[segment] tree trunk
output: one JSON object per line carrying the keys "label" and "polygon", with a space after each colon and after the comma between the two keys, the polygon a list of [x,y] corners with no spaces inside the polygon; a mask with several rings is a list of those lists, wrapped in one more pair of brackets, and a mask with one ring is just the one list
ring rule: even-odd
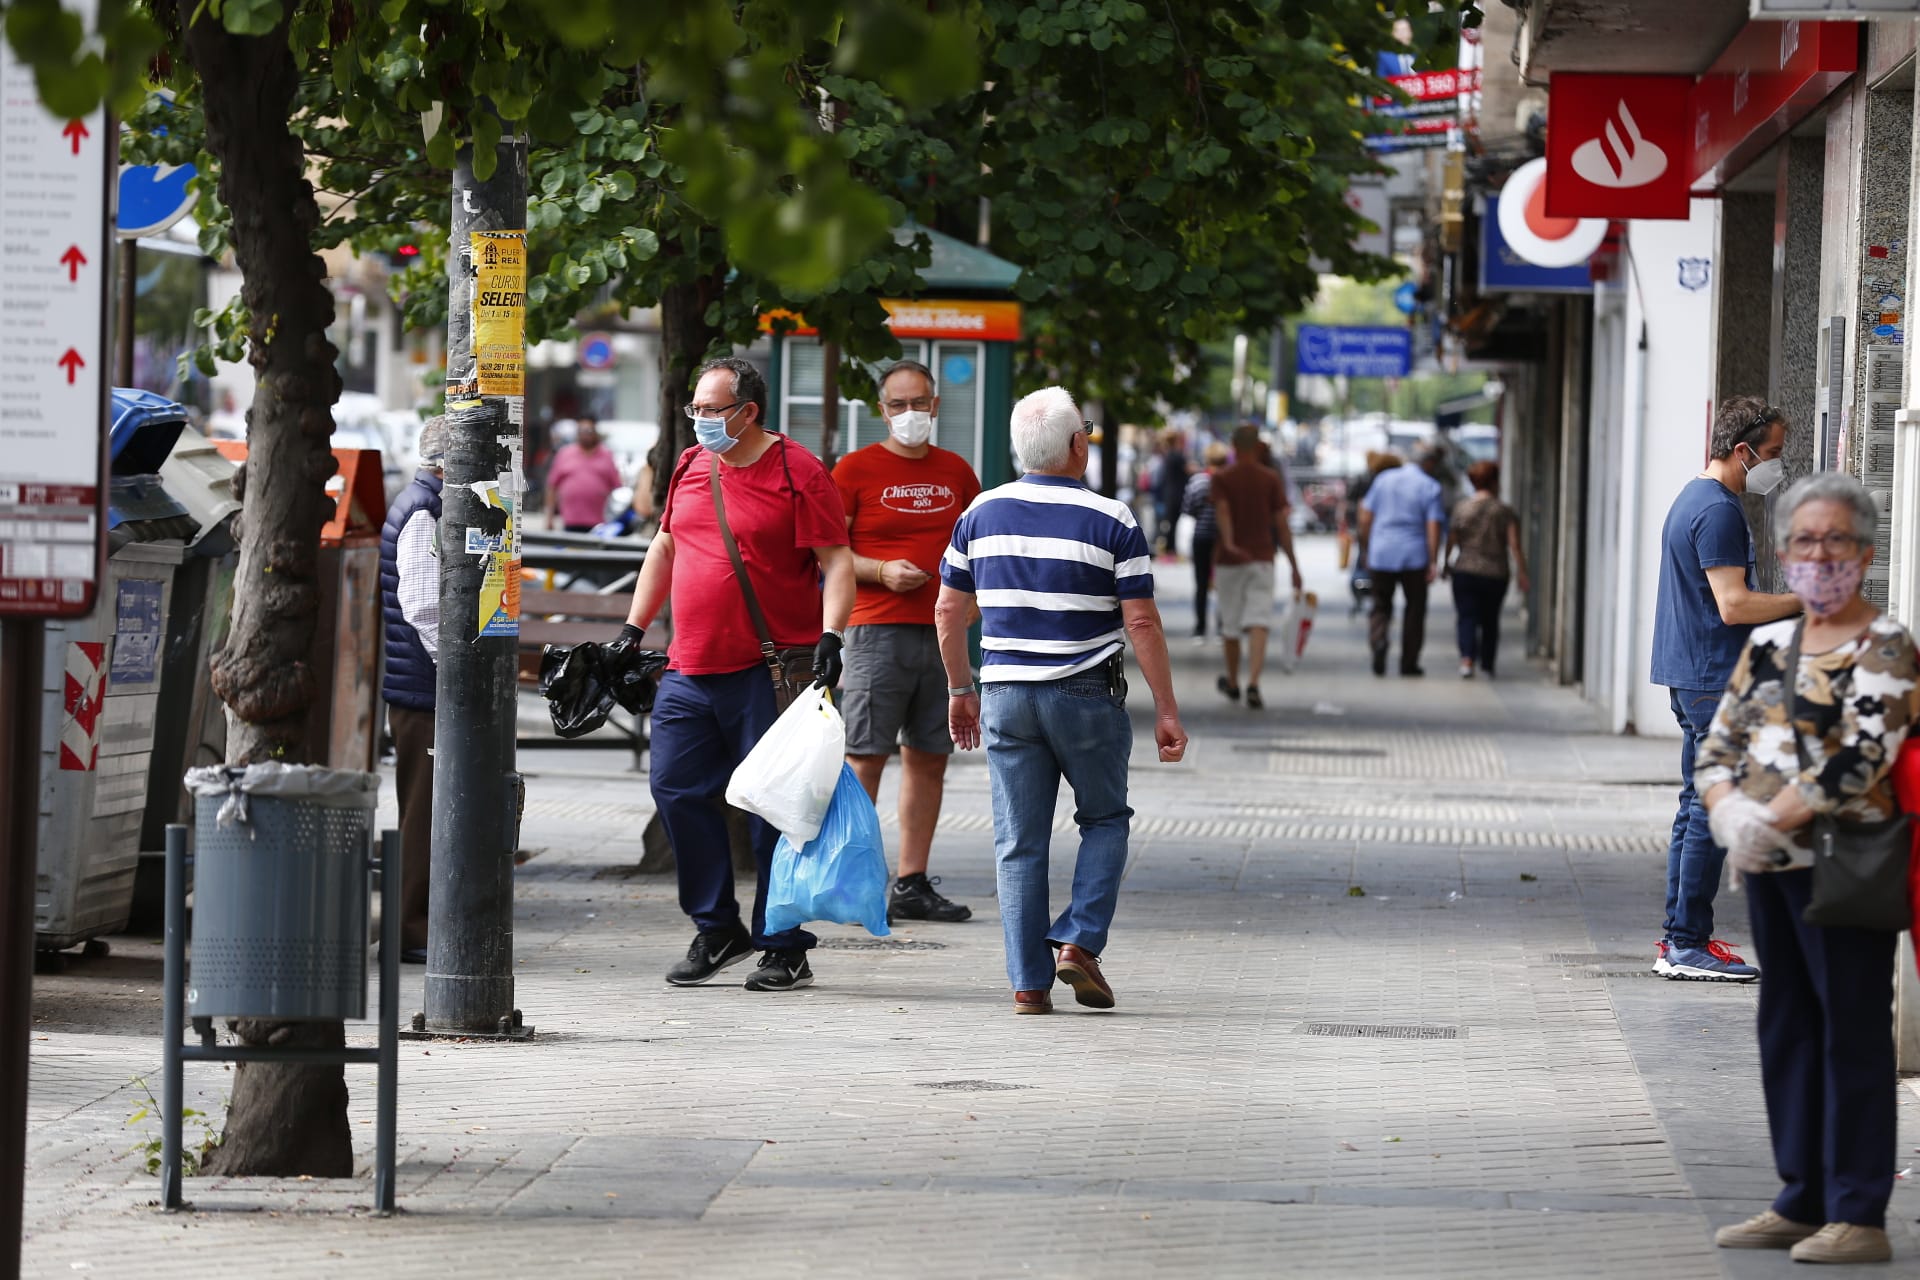
{"label": "tree trunk", "polygon": [[[680,455],[697,441],[683,409],[691,401],[695,372],[724,334],[707,319],[709,308],[722,297],[728,266],[723,261],[688,281],[671,284],[663,291],[660,304],[662,334],[659,420],[660,434],[649,459],[652,468],[654,509],[664,510],[665,496]],[[643,856],[638,868],[643,874],[672,871],[673,854],[660,818],[655,814],[643,832]],[[755,874],[756,865],[744,817],[735,811],[728,813],[732,863],[739,874]]]}
{"label": "tree trunk", "polygon": [[682,411],[692,398],[694,373],[723,335],[718,326],[708,321],[708,311],[723,295],[728,265],[722,261],[689,280],[668,285],[661,295],[661,367],[658,441],[649,456],[653,477],[653,496],[656,510],[662,509],[672,472],[681,454],[696,442],[691,424]]}
{"label": "tree trunk", "polygon": [[[232,624],[226,647],[212,661],[212,686],[229,708],[229,762],[300,761],[317,679],[309,660],[318,602],[316,575],[319,532],[328,510],[323,487],[336,468],[329,444],[340,383],[326,331],[335,313],[322,262],[311,246],[320,217],[300,146],[287,127],[298,79],[285,21],[263,37],[235,36],[182,0],[178,9],[186,50],[201,79],[208,148],[219,163],[219,192],[233,216],[232,241],[251,318],[249,357],[257,379],[248,419],[249,456],[235,488],[245,494]],[[222,1142],[204,1167],[208,1174],[352,1176],[353,1159],[343,1067],[239,1064]],[[244,1043],[335,1049],[345,1042],[340,1021],[281,1024],[243,1018],[233,1025]]]}

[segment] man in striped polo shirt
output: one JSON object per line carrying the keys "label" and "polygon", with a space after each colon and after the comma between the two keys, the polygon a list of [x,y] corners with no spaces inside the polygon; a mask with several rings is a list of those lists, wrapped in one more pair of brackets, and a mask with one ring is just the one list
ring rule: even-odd
{"label": "man in striped polo shirt", "polygon": [[[1156,707],[1155,735],[1161,762],[1179,762],[1188,742],[1178,716],[1163,628],[1154,600],[1150,550],[1128,507],[1084,488],[1090,442],[1077,407],[1064,387],[1034,391],[1014,406],[1012,440],[1025,476],[977,497],[959,521],[943,561],[935,624],[949,684],[949,728],[956,745],[967,751],[986,743],[992,789],[998,890],[1016,1014],[1050,1013],[1052,983],[1064,980],[1084,1007],[1112,1009],[1115,997],[1100,968],[1125,863],[1129,830],[1128,765],[1134,732],[1125,706],[1124,649],[1129,637]],[[1081,839],[1070,904],[1050,921],[1048,866],[1054,809],[1061,778],[1073,789]],[[977,689],[969,665],[966,626],[976,603],[982,618],[983,664]]]}

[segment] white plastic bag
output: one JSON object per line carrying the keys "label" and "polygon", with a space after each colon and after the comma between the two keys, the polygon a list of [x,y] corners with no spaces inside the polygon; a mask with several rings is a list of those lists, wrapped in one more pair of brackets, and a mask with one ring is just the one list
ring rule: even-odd
{"label": "white plastic bag", "polygon": [[820,832],[844,762],[846,736],[843,719],[823,687],[809,686],[798,695],[734,771],[724,795],[728,803],[761,817],[798,846],[814,839]]}
{"label": "white plastic bag", "polygon": [[1284,673],[1292,674],[1304,653],[1317,611],[1317,594],[1310,591],[1293,597],[1286,606],[1273,633],[1275,643],[1271,655]]}
{"label": "white plastic bag", "polygon": [[1193,546],[1197,522],[1196,518],[1189,514],[1182,513],[1175,519],[1174,534],[1174,548],[1177,555],[1184,559],[1191,559],[1193,554]]}

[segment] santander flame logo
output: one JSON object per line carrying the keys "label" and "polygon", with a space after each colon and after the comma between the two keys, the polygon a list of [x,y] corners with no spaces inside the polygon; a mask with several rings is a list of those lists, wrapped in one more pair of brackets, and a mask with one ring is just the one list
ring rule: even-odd
{"label": "santander flame logo", "polygon": [[1583,142],[1572,153],[1571,166],[1579,177],[1597,186],[1618,189],[1641,187],[1658,179],[1668,169],[1668,157],[1662,148],[1644,138],[1624,100],[1617,101],[1615,118],[1607,120],[1602,136]]}

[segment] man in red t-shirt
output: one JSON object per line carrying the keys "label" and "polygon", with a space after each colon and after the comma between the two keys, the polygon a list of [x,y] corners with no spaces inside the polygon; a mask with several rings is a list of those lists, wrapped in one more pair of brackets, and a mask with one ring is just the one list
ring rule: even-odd
{"label": "man in red t-shirt", "polygon": [[876,802],[884,766],[898,744],[904,767],[898,805],[901,836],[898,876],[889,898],[889,919],[955,922],[970,918],[971,910],[940,895],[926,874],[932,837],[942,803],[946,765],[954,746],[947,725],[948,693],[934,625],[940,564],[958,518],[981,489],[973,470],[959,455],[930,444],[939,402],[931,370],[914,360],[893,364],[880,380],[878,406],[890,433],[882,441],[844,456],[833,475],[843,501],[859,587],[847,639],[842,707],[848,729],[848,760]]}
{"label": "man in red t-shirt", "polygon": [[725,357],[703,366],[689,409],[699,443],[677,462],[657,533],[647,553],[620,644],[634,645],[670,596],[675,632],[651,719],[650,788],[675,856],[681,905],[699,929],[685,959],[667,972],[672,985],[700,985],[759,948],[763,959],[744,985],[751,990],[786,990],[811,984],[807,953],[817,940],[804,929],[765,933],[765,896],[777,833],[759,817],[751,818],[758,873],[750,931],[741,924],[722,800],[730,775],[778,716],[773,685],[757,629],[721,533],[710,485],[719,484],[726,516],[773,644],[780,649],[815,646],[815,677],[830,688],[841,675],[843,637],[856,589],[841,499],[822,463],[804,448],[763,427],[767,398],[764,377],[747,361]]}

